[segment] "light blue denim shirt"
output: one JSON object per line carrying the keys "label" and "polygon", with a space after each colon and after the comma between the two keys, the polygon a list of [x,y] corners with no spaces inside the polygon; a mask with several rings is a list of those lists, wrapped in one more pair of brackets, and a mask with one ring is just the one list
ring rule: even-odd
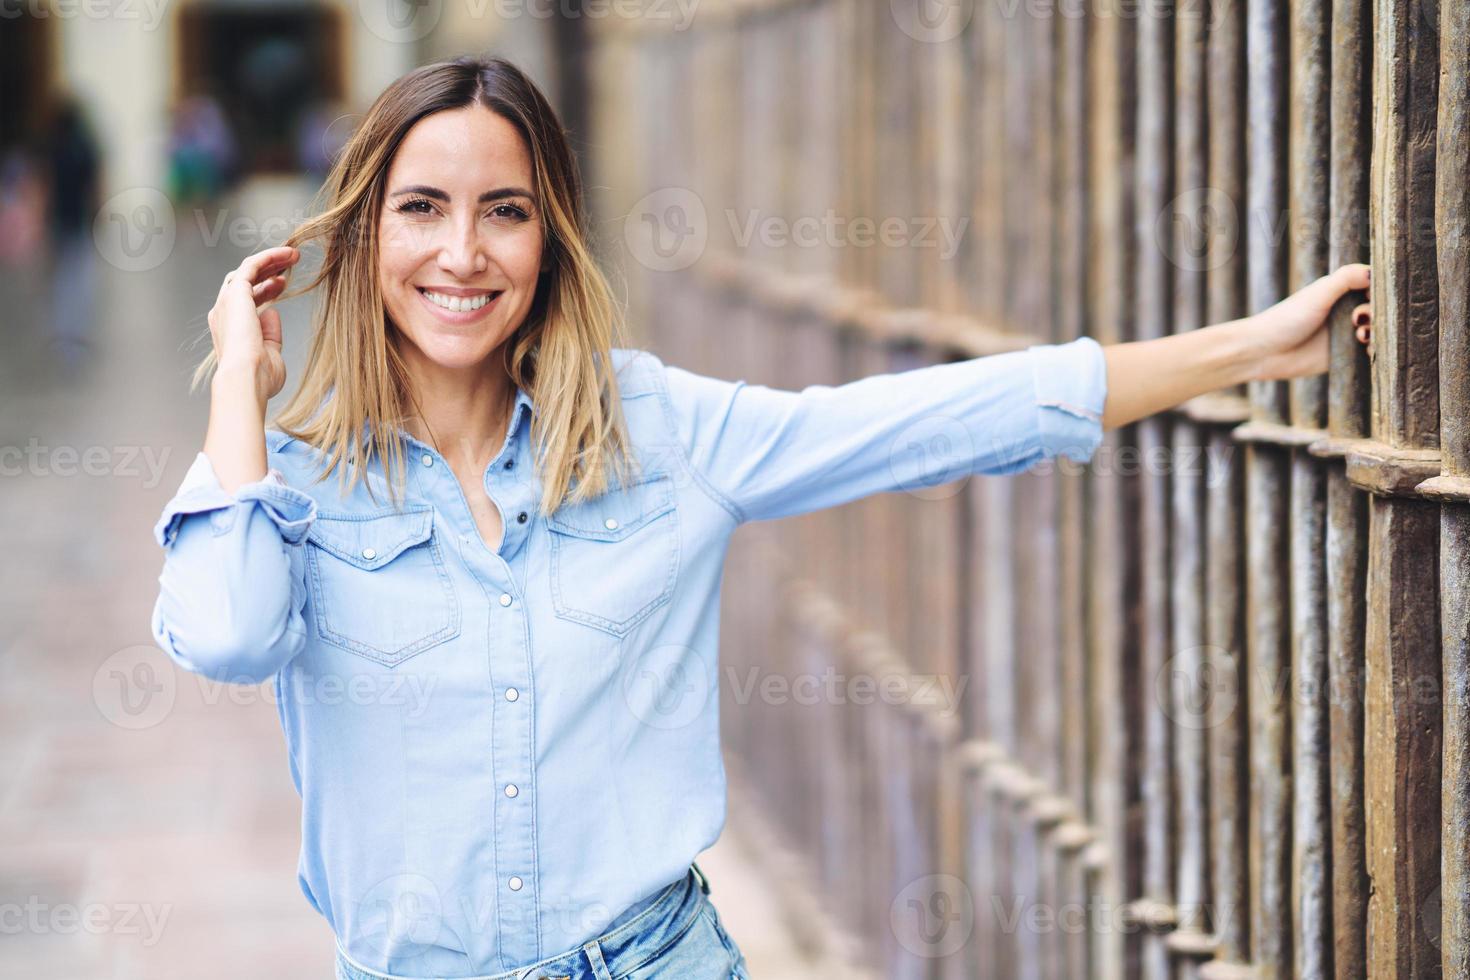
{"label": "light blue denim shirt", "polygon": [[361,484],[341,499],[335,475],[315,484],[318,451],[273,429],[266,432],[271,475],[226,494],[202,451],[154,528],[165,559],[151,625],[155,641],[179,666],[219,681],[272,684],[295,784],[304,802],[298,881],[350,960],[369,969],[409,976],[463,977],[512,970],[577,946],[635,915],[719,837],[725,818],[725,778],[719,746],[717,644],[722,567],[731,533],[743,522],[801,514],[885,491],[925,488],[972,473],[1009,474],[1060,454],[1086,462],[1100,443],[1107,376],[1101,346],[1087,339],[791,391],[700,376],[632,348],[612,351],[640,477],[594,500],[542,515],[530,444],[531,399],[521,390],[502,447],[484,472],[483,487],[503,516],[504,541],[492,552],[479,535],[459,482],[439,453],[400,429],[409,459],[406,507],[392,510],[380,460],[373,463],[374,502]]}

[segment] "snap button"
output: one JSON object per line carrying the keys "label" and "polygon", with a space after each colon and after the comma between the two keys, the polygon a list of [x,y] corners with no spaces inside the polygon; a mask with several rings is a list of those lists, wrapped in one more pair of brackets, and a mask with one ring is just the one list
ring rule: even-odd
{"label": "snap button", "polygon": [[433,459],[431,454],[425,453],[422,457],[422,462],[424,466],[432,466]]}
{"label": "snap button", "polygon": [[511,595],[507,593],[502,593],[499,598],[500,603],[503,607],[511,605],[513,600]]}
{"label": "snap button", "polygon": [[508,882],[510,889],[514,891],[518,891],[522,888],[523,882],[519,876],[511,876]]}
{"label": "snap button", "polygon": [[507,784],[504,791],[506,796],[512,798],[518,796],[518,787],[513,783],[511,784]]}
{"label": "snap button", "polygon": [[518,689],[511,687],[505,691],[505,696],[508,701],[516,701],[518,698]]}
{"label": "snap button", "polygon": [[604,523],[606,528],[610,530],[614,530],[619,526],[618,521],[614,518],[608,517]]}
{"label": "snap button", "polygon": [[365,547],[361,553],[363,558],[370,560],[376,556],[376,552],[374,548],[370,547]]}
{"label": "snap button", "polygon": [[504,469],[508,470],[513,468],[515,459],[511,458],[507,459],[504,465]]}
{"label": "snap button", "polygon": [[520,512],[517,517],[517,521],[522,524],[526,523],[528,519],[528,515],[527,512]]}

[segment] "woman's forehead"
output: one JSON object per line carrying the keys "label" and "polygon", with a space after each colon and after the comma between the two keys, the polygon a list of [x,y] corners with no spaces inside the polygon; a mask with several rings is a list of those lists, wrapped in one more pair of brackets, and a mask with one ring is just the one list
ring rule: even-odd
{"label": "woman's forehead", "polygon": [[389,169],[390,191],[405,179],[414,183],[424,183],[452,191],[459,187],[477,193],[492,188],[514,183],[528,187],[531,169],[529,155],[519,134],[511,123],[482,106],[438,112],[419,120],[409,131],[399,148]]}

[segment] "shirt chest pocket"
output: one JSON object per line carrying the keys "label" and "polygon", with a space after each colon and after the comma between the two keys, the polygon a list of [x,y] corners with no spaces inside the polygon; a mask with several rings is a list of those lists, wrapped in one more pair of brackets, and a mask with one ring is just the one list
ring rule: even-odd
{"label": "shirt chest pocket", "polygon": [[318,513],[308,532],[306,553],[316,632],[326,642],[390,667],[460,634],[461,612],[441,545],[434,533],[433,510],[428,504],[413,504],[403,510],[363,514]]}
{"label": "shirt chest pocket", "polygon": [[576,505],[565,506],[547,519],[550,539],[550,568],[552,603],[555,615],[622,636],[672,598],[677,577],[680,553],[679,527],[671,474],[663,473]]}

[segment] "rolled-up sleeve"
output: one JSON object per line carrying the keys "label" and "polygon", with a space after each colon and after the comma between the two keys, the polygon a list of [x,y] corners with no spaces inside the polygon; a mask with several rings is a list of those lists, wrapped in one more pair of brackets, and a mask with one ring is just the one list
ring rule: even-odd
{"label": "rolled-up sleeve", "polygon": [[1043,459],[1061,455],[1080,463],[1091,459],[1102,439],[1101,421],[1107,393],[1106,362],[1101,345],[1089,336],[1069,343],[1031,347],[1027,352],[1032,355],[1033,378],[1037,411],[1037,423]]}
{"label": "rolled-up sleeve", "polygon": [[166,553],[150,625],[156,643],[183,668],[223,681],[255,684],[273,675],[301,649],[306,635],[303,613],[306,598],[302,542],[317,512],[314,498],[286,484],[279,470],[272,469],[264,479],[239,486],[232,495],[223,489],[206,453],[200,452],[154,526],[154,538]]}
{"label": "rolled-up sleeve", "polygon": [[667,364],[662,369],[681,445],[699,483],[740,522],[802,514],[889,490],[919,491],[971,474],[1001,475],[1018,472],[1059,454],[1080,463],[1090,460],[1102,438],[1102,414],[1108,386],[1103,348],[1090,337],[1072,341],[867,377],[837,386],[815,385],[793,391],[707,377]]}

